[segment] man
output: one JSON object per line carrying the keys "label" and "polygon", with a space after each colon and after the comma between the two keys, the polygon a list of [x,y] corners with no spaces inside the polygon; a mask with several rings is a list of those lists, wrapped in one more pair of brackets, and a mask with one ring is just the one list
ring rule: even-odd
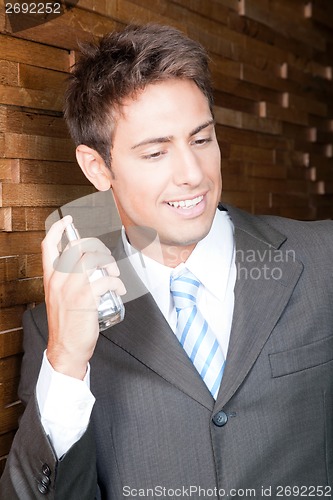
{"label": "man", "polygon": [[[68,216],[54,224],[42,244],[46,305],[25,314],[25,345],[20,396],[27,405],[7,463],[2,482],[2,498],[36,499],[42,494],[55,499],[188,498],[286,498],[302,496],[331,497],[333,478],[333,341],[332,221],[304,223],[273,217],[255,217],[231,207],[218,206],[221,192],[220,155],[215,133],[206,53],[199,45],[172,28],[152,25],[126,28],[122,33],[107,35],[98,45],[87,45],[72,75],[66,97],[65,115],[77,147],[77,160],[88,179],[101,191],[111,189],[124,227],[122,238],[113,255],[129,257],[120,273],[108,249],[97,239],[82,239],[59,256],[58,243],[71,220]],[[98,334],[97,303],[108,288],[123,294],[134,288],[141,290],[132,301],[127,301],[124,321]],[[90,284],[89,276],[94,268],[106,266],[110,275]],[[140,243],[141,228],[148,228],[155,236],[147,246]],[[201,333],[191,341],[192,329]],[[192,300],[185,308],[178,301]],[[211,347],[202,347],[208,339]]]}

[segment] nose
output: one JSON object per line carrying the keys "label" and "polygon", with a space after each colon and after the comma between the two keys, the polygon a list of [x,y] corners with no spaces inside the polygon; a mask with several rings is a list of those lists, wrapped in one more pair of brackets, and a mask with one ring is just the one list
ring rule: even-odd
{"label": "nose", "polygon": [[196,153],[191,147],[190,145],[185,145],[185,146],[178,148],[175,154],[173,165],[173,169],[174,181],[176,185],[184,185],[195,186],[200,184],[203,178],[203,169],[202,162]]}

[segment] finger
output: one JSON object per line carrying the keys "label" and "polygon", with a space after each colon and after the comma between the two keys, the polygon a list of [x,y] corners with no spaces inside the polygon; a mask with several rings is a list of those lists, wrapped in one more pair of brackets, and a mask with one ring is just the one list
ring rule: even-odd
{"label": "finger", "polygon": [[110,264],[111,266],[113,264],[114,260],[109,249],[101,242],[97,239],[85,239],[76,241],[67,246],[63,253],[56,259],[54,266],[57,271],[62,273],[81,272],[90,270]]}
{"label": "finger", "polygon": [[115,260],[114,261],[107,264],[108,265],[103,266],[106,270],[107,274],[111,275],[109,276],[113,276],[117,277],[120,275],[120,271],[118,266]]}
{"label": "finger", "polygon": [[55,260],[59,257],[59,253],[58,246],[60,242],[65,229],[72,221],[72,217],[68,215],[53,224],[42,242],[42,261],[44,274],[44,278],[48,279],[53,272],[53,264]]}
{"label": "finger", "polygon": [[116,277],[106,276],[91,283],[91,285],[94,295],[100,297],[110,290],[114,291],[120,295],[126,294],[126,289],[122,281]]}
{"label": "finger", "polygon": [[87,253],[82,256],[76,267],[74,271],[80,271],[80,269],[87,272],[89,276],[97,269],[105,269],[105,274],[108,274],[112,276],[119,276],[120,273],[117,265],[112,255],[108,255],[104,253],[96,252],[92,253]]}
{"label": "finger", "polygon": [[72,241],[68,243],[64,251],[65,251],[71,248],[78,248],[82,254],[88,252],[98,252],[105,253],[111,256],[111,251],[100,239],[91,237],[89,238],[81,238],[77,240]]}

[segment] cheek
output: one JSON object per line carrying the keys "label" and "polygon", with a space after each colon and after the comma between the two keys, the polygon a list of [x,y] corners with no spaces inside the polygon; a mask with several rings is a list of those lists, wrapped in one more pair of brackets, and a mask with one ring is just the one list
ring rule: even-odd
{"label": "cheek", "polygon": [[220,150],[218,149],[214,155],[214,157],[212,160],[212,165],[214,165],[213,172],[213,174],[217,182],[221,184],[221,159]]}
{"label": "cheek", "polygon": [[221,167],[221,153],[219,148],[217,144],[216,147],[214,150],[213,154],[213,158],[212,160],[216,169],[219,171],[220,171]]}
{"label": "cheek", "polygon": [[203,171],[207,177],[216,178],[220,175],[221,169],[221,155],[220,150],[217,143],[214,148],[213,144],[210,149],[200,151],[199,162],[200,160],[201,167]]}
{"label": "cheek", "polygon": [[153,177],[148,177],[140,175],[124,179],[119,179],[114,184],[113,190],[118,203],[123,209],[123,210],[133,220],[152,218],[156,212],[156,205],[161,192],[157,187]]}
{"label": "cheek", "polygon": [[151,169],[142,172],[140,176],[139,175],[135,181],[135,188],[133,191],[133,195],[135,191],[135,196],[136,198],[138,193],[142,197],[143,203],[148,204],[152,204],[157,203],[161,198],[165,192],[168,186],[169,182],[169,178],[166,174],[165,169],[164,171],[160,168],[155,169]]}

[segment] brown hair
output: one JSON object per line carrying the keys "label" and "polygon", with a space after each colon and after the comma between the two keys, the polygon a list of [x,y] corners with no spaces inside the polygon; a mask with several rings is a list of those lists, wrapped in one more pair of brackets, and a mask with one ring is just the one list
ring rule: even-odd
{"label": "brown hair", "polygon": [[207,98],[211,110],[213,103],[212,90],[207,55],[204,49],[199,43],[192,40],[176,29],[168,26],[150,24],[145,26],[129,25],[123,31],[107,34],[97,43],[86,43],[81,45],[81,57],[75,65],[69,78],[69,82],[65,95],[64,115],[72,137],[76,145],[84,144],[96,150],[101,156],[109,168],[111,167],[111,156],[112,134],[116,112],[125,97],[133,96],[149,84],[173,78],[192,79]]}

